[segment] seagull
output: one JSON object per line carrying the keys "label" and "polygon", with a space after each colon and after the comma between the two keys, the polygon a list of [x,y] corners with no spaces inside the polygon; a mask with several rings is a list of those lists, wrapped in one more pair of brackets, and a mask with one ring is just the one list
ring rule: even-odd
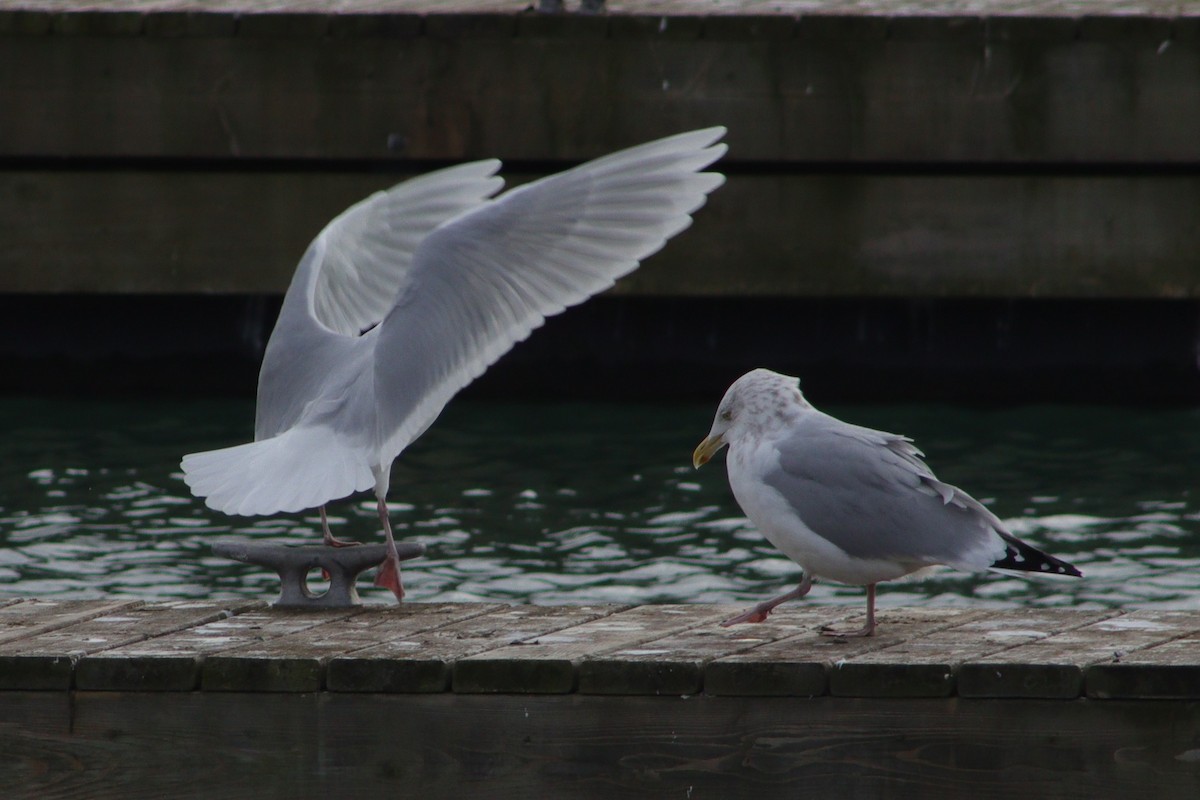
{"label": "seagull", "polygon": [[730,486],[740,507],[765,538],[804,569],[799,587],[720,624],[761,623],[781,603],[806,596],[817,577],[867,587],[867,611],[865,627],[852,631],[821,630],[828,636],[872,636],[875,631],[875,589],[878,582],[892,580],[941,564],[975,572],[991,568],[1081,577],[1077,568],[1016,538],[993,513],[959,488],[938,480],[922,459],[924,454],[907,437],[846,423],[812,407],[798,388],[800,379],[757,368],[734,381],[721,400],[710,431],[693,453],[693,466],[698,469],[728,444],[727,470]]}
{"label": "seagull", "polygon": [[500,194],[499,160],[485,160],[436,171],[372,195],[336,217],[315,238],[300,261],[284,300],[260,368],[254,442],[183,456],[184,482],[212,509],[235,515],[265,515],[319,508],[326,545],[347,545],[330,534],[325,504],[372,488],[389,552],[374,581],[403,599],[398,557],[386,503],[392,462],[429,427],[452,397],[548,318],[606,289],[691,224],[691,216],[724,181],[722,174],[702,171],[725,153],[722,126],[679,134],[611,154]]}

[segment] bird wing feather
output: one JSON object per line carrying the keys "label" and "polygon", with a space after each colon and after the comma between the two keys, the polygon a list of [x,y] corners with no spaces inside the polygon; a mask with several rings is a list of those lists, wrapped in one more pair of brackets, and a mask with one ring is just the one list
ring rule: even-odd
{"label": "bird wing feather", "polygon": [[374,482],[373,473],[364,463],[357,448],[348,446],[331,427],[320,425],[299,425],[269,439],[184,456],[181,463],[185,481],[195,495],[203,497],[209,507],[229,514],[256,515],[301,511],[371,487]]}
{"label": "bird wing feather", "polygon": [[328,393],[331,379],[340,383],[349,362],[358,360],[358,351],[375,345],[360,335],[380,322],[408,283],[414,254],[421,240],[439,225],[480,204],[502,187],[503,180],[493,175],[500,165],[495,159],[459,165],[420,176],[374,194],[341,213],[320,232],[303,256],[286,294],[260,370],[255,435],[261,441],[299,423],[308,404]]}
{"label": "bird wing feather", "polygon": [[606,288],[690,224],[690,215],[724,179],[719,174],[698,172],[723,154],[722,128],[684,134],[623,151],[522,187],[490,202],[485,199],[499,188],[495,161],[465,165],[413,180],[363,201],[338,217],[315,239],[298,267],[267,349],[260,377],[256,443],[184,456],[185,480],[210,506],[229,513],[261,514],[312,507],[371,485],[386,492],[387,467],[405,446],[424,431],[452,396],[548,317]]}
{"label": "bird wing feather", "polygon": [[439,227],[422,242],[414,257],[411,280],[381,325],[375,367],[383,463],[388,463],[430,425],[452,396],[549,317],[605,289],[689,225],[692,214],[724,179],[720,174],[699,172],[722,155],[726,146],[713,143],[725,133],[721,127],[674,136],[607,156],[518,188]]}
{"label": "bird wing feather", "polygon": [[1006,553],[1001,535],[1008,533],[997,517],[960,489],[937,479],[921,458],[921,452],[905,437],[845,423],[818,411],[805,412],[798,426],[778,444],[779,464],[765,473],[764,481],[780,493],[807,527],[855,558],[894,560],[914,565],[947,564],[969,570],[984,570]]}
{"label": "bird wing feather", "polygon": [[313,275],[305,286],[313,319],[328,330],[347,336],[355,336],[382,320],[405,285],[414,255],[422,240],[439,225],[481,204],[503,186],[503,179],[494,175],[501,163],[496,158],[450,167],[408,180],[385,191],[378,191],[337,216],[318,235],[324,244],[321,260],[313,265]]}
{"label": "bird wing feather", "polygon": [[361,380],[378,337],[368,330],[379,323],[406,284],[419,242],[438,226],[485,201],[504,184],[495,174],[500,162],[491,159],[457,166],[416,177],[362,200],[331,221],[311,243],[296,270],[265,353],[259,380],[254,443],[188,455],[181,461],[186,483],[214,509],[237,514],[265,514],[309,508],[371,486],[374,480],[370,466],[375,450],[366,446],[375,431],[349,433],[342,415],[351,414],[354,424],[374,425],[373,417],[365,412],[375,399],[357,395],[371,392],[372,379]]}

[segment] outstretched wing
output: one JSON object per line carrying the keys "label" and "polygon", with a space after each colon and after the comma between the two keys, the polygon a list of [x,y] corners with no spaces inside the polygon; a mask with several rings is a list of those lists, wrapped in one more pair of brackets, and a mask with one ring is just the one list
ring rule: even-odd
{"label": "outstretched wing", "polygon": [[265,514],[309,508],[369,487],[375,482],[370,465],[375,455],[371,360],[375,336],[360,334],[380,322],[406,284],[419,242],[440,224],[480,204],[502,187],[502,179],[493,176],[500,162],[489,160],[454,167],[415,178],[361,201],[332,220],[314,240],[298,266],[264,356],[259,383],[255,442],[183,457],[182,464],[188,486],[212,508],[235,514]]}
{"label": "outstretched wing", "polygon": [[350,337],[383,320],[405,283],[414,254],[423,239],[439,225],[476,206],[501,189],[504,180],[494,175],[501,163],[493,159],[455,166],[414,178],[385,191],[378,192],[344,211],[327,225],[318,236],[324,241],[323,258],[313,266],[316,275],[307,288],[313,318],[327,329]]}
{"label": "outstretched wing", "polygon": [[452,396],[549,317],[607,288],[690,224],[691,215],[724,180],[721,174],[699,172],[724,154],[723,128],[712,128],[674,136],[622,151],[518,188],[438,228],[423,241],[414,257],[410,281],[381,325],[375,358],[376,390],[379,398],[381,459],[386,465],[428,427]]}
{"label": "outstretched wing", "polygon": [[503,186],[503,179],[493,176],[500,163],[494,159],[447,168],[406,181],[386,191],[377,192],[343,212],[321,231],[302,258],[286,295],[260,371],[255,436],[261,441],[296,425],[308,403],[326,393],[331,373],[337,373],[361,344],[358,336],[381,321],[408,281],[413,255],[422,239],[442,223],[482,203]]}

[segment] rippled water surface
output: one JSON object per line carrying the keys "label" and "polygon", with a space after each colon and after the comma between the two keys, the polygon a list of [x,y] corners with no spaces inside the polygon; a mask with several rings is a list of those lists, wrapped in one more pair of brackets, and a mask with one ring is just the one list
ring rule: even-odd
{"label": "rippled water surface", "polygon": [[[390,497],[397,536],[426,543],[428,556],[406,564],[405,581],[413,600],[492,600],[546,603],[751,601],[790,588],[800,573],[744,521],[727,487],[722,456],[698,473],[690,468],[690,451],[709,428],[711,405],[501,404],[458,402],[395,464]],[[947,570],[925,579],[881,586],[881,606],[905,604],[1200,608],[1200,410],[1057,407],[982,410],[921,406],[856,406],[828,409],[846,420],[913,436],[938,475],[988,503],[1019,535],[1083,568],[1086,579],[1021,579],[999,574],[978,576]],[[0,596],[178,598],[203,596],[273,598],[278,583],[274,575],[211,556],[211,540],[230,535],[295,544],[319,543],[319,524],[314,514],[242,519],[213,512],[189,495],[177,466],[181,454],[243,442],[252,434],[253,405],[242,401],[120,403],[0,399]],[[381,541],[370,494],[335,503],[330,509],[337,536]],[[863,589],[830,584],[815,588],[813,602],[862,603]],[[360,590],[368,601],[389,602],[390,595],[363,582]]]}

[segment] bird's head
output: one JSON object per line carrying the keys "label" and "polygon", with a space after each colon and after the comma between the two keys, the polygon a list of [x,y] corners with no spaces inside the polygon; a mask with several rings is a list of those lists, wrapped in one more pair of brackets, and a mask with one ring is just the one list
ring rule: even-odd
{"label": "bird's head", "polygon": [[693,455],[693,466],[698,469],[710,460],[722,447],[748,433],[757,433],[775,424],[776,420],[785,421],[796,410],[810,407],[799,390],[799,379],[760,368],[746,373],[730,386],[720,403],[708,436],[695,448]]}

